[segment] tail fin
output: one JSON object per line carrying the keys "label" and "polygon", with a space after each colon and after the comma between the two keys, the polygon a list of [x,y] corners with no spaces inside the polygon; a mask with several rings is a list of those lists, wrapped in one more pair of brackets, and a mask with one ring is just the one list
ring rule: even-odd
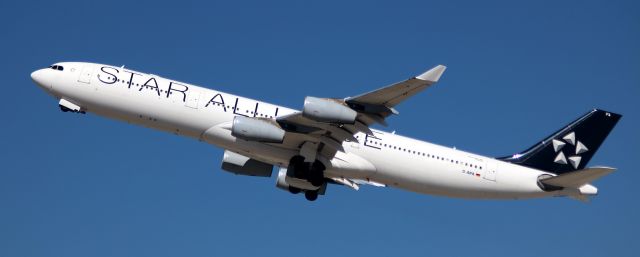
{"label": "tail fin", "polygon": [[594,109],[568,125],[556,132],[539,143],[520,153],[507,157],[497,158],[502,160],[529,167],[559,174],[570,172],[583,169],[587,164],[618,121],[622,115],[600,110]]}

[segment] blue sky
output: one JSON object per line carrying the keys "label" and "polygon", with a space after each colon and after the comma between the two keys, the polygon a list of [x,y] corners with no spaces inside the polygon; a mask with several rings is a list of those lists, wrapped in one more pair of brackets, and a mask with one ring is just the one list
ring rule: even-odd
{"label": "blue sky", "polygon": [[[220,2],[162,1],[1,1],[0,6],[0,68],[3,79],[1,109],[4,122],[0,128],[0,256],[206,256],[325,255],[410,256],[637,256],[640,246],[635,242],[640,232],[638,151],[640,71],[640,6],[637,1],[394,1],[383,2],[309,1],[224,1]],[[58,61],[86,61],[118,65],[299,109],[305,96],[340,97],[354,95],[416,75],[439,63],[449,67],[439,84],[397,107],[401,114],[389,120],[389,131],[490,156],[508,155],[528,147],[592,108],[601,108],[625,115],[590,163],[618,167],[619,171],[596,182],[601,193],[590,205],[563,198],[516,201],[477,201],[420,195],[391,188],[364,188],[357,192],[334,185],[326,196],[313,203],[274,188],[274,180],[234,176],[219,169],[222,150],[203,143],[95,116],[61,113],[54,101],[31,82],[29,72]]]}

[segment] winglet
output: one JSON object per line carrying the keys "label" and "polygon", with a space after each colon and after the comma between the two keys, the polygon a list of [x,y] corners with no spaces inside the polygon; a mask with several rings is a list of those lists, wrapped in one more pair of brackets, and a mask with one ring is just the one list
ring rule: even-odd
{"label": "winglet", "polygon": [[446,69],[446,66],[442,65],[439,65],[435,67],[416,77],[418,79],[433,82],[433,83],[438,82],[439,79]]}

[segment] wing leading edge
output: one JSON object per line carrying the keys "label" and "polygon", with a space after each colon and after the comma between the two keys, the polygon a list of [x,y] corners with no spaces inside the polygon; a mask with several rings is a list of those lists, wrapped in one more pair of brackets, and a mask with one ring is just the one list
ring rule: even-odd
{"label": "wing leading edge", "polygon": [[351,103],[356,103],[389,107],[393,107],[410,97],[420,92],[426,88],[438,82],[439,79],[446,69],[446,66],[442,65],[438,65],[420,75],[404,81],[400,82],[372,91],[353,97],[346,98],[346,102]]}
{"label": "wing leading edge", "polygon": [[439,65],[415,77],[366,93],[353,97],[348,97],[344,99],[333,99],[350,108],[357,112],[357,118],[353,124],[338,124],[314,121],[304,116],[302,112],[298,112],[277,118],[277,122],[286,130],[288,134],[294,133],[298,135],[288,138],[297,138],[301,141],[287,145],[301,145],[306,141],[314,141],[317,143],[323,143],[331,148],[338,151],[342,151],[341,146],[342,142],[346,140],[353,141],[358,141],[353,135],[359,132],[371,135],[373,134],[369,128],[373,123],[378,123],[386,126],[385,118],[393,114],[398,114],[394,107],[408,98],[437,83],[447,67]]}

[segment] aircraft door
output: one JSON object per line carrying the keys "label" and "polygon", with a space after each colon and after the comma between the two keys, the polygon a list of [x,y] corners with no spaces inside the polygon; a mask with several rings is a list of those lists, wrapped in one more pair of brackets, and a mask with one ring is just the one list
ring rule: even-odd
{"label": "aircraft door", "polygon": [[91,65],[84,65],[82,69],[79,76],[78,81],[79,82],[87,84],[90,84],[91,80],[94,70],[95,67]]}
{"label": "aircraft door", "polygon": [[483,179],[489,180],[492,181],[496,181],[496,175],[498,166],[498,162],[494,160],[488,160],[486,163],[485,167],[485,171],[483,173]]}

